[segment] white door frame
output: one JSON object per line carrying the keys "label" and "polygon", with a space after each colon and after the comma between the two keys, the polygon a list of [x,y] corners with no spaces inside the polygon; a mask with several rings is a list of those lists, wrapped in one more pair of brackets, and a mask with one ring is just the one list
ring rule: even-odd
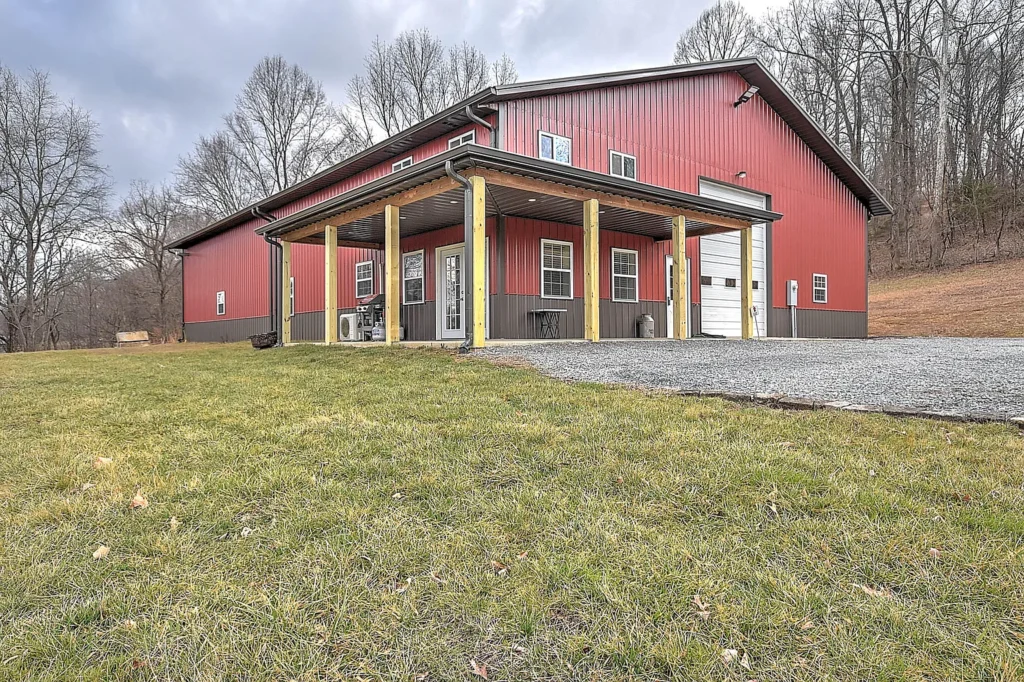
{"label": "white door frame", "polygon": [[[667,338],[674,338],[673,318],[676,313],[672,300],[671,281],[670,272],[674,262],[674,256],[669,254],[665,256],[666,317],[667,327]],[[686,268],[684,274],[684,311],[686,318],[686,324],[687,338],[692,337],[691,320],[691,313],[690,268],[691,258],[686,256]],[[670,311],[672,316],[668,315]]]}
{"label": "white door frame", "polygon": [[[435,248],[435,268],[434,272],[435,286],[435,338],[439,340],[457,340],[466,338],[465,321],[465,261],[466,257],[464,241]],[[461,272],[462,280],[460,289],[463,299],[461,336],[442,336],[443,327],[444,289],[442,285],[443,280],[441,264],[445,253],[460,250],[462,254],[462,265]],[[491,315],[489,236],[485,240],[485,279],[486,283],[485,335],[489,340],[491,327],[490,322]]]}

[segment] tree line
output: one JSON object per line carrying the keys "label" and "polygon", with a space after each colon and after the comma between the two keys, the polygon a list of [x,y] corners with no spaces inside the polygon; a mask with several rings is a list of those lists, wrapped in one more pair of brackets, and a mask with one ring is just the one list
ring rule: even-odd
{"label": "tree line", "polygon": [[513,61],[505,54],[492,64],[482,51],[466,43],[450,47],[424,29],[403,32],[390,42],[376,38],[364,60],[362,72],[350,80],[345,103],[330,102],[320,81],[280,56],[265,57],[257,64],[216,133],[198,138],[191,151],[180,159],[174,175],[158,186],[138,179],[120,199],[112,195],[112,179],[99,160],[99,129],[87,110],[59,97],[46,73],[34,71],[21,75],[0,64],[0,352],[110,346],[117,331],[147,330],[155,341],[174,340],[181,333],[181,259],[164,248],[176,239],[304,179],[494,83],[512,83],[518,78]]}
{"label": "tree line", "polygon": [[677,63],[757,55],[821,126],[868,175],[895,207],[894,216],[871,221],[871,265],[873,272],[976,262],[1024,254],[1024,24],[1019,0],[796,0],[755,20],[733,0],[725,0],[704,11],[696,23],[680,35],[674,56]]}

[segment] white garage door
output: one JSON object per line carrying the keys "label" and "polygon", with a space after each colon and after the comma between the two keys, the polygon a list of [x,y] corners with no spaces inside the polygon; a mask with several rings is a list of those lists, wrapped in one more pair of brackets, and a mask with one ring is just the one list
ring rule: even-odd
{"label": "white garage door", "polygon": [[[700,237],[701,313],[701,332],[734,337],[741,337],[740,239],[738,231]],[[766,336],[766,268],[765,225],[753,225],[753,277],[754,283],[753,300],[757,310],[755,335]],[[766,199],[764,195],[701,180],[699,184],[699,195],[762,209],[766,208]]]}

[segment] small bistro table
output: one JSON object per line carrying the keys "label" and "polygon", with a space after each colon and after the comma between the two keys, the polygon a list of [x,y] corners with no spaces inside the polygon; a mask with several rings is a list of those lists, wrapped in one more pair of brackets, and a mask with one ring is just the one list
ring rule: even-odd
{"label": "small bistro table", "polygon": [[566,312],[567,309],[543,308],[528,310],[529,314],[534,315],[536,319],[539,328],[540,338],[545,338],[554,339],[559,338],[559,330],[560,314]]}

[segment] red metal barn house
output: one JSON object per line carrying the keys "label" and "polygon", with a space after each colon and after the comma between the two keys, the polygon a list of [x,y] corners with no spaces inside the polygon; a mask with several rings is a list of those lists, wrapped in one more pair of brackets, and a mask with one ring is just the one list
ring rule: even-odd
{"label": "red metal barn house", "polygon": [[[792,336],[823,337],[865,337],[867,332],[867,219],[892,211],[882,196],[755,59],[743,59],[514,84],[486,90],[302,182],[171,244],[183,254],[184,336],[189,341],[231,341],[278,329],[284,342],[364,340],[372,323],[385,341],[451,341],[483,346],[487,339],[568,338],[596,340],[637,336],[638,318],[653,317],[654,336],[679,338],[699,334],[733,337]],[[367,302],[381,304],[376,318],[356,310]],[[787,296],[791,281],[798,285],[795,309]]]}

